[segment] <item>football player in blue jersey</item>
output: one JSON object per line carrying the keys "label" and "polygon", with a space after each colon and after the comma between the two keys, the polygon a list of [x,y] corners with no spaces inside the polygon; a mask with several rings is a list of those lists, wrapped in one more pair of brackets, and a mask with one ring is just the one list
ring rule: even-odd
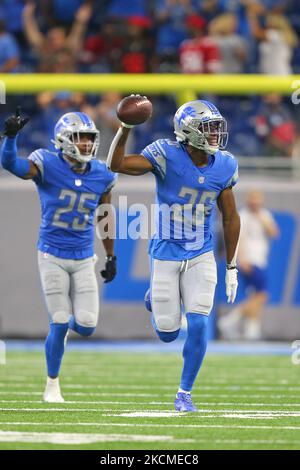
{"label": "football player in blue jersey", "polygon": [[226,121],[215,106],[207,101],[197,100],[185,104],[179,108],[174,117],[174,129],[177,141],[161,139],[147,146],[139,155],[125,155],[125,146],[131,126],[123,122],[111,144],[107,164],[112,171],[132,175],[141,175],[151,171],[156,179],[157,202],[156,207],[156,232],[150,243],[151,271],[150,289],[145,298],[146,306],[153,314],[153,325],[159,338],[165,342],[174,341],[178,336],[181,325],[182,305],[187,317],[187,337],[183,350],[183,367],[180,384],[175,400],[175,410],[193,412],[197,410],[191,400],[191,391],[206,352],[208,317],[212,309],[217,277],[216,263],[213,252],[212,229],[212,210],[216,202],[222,214],[227,261],[226,278],[226,291],[228,302],[234,302],[238,285],[236,263],[237,251],[240,229],[240,222],[232,189],[238,178],[238,168],[237,161],[230,153],[223,151],[226,146],[228,137]]}
{"label": "football player in blue jersey", "polygon": [[[111,202],[111,189],[117,176],[108,170],[105,164],[95,159],[99,145],[99,132],[94,123],[86,114],[79,112],[70,112],[61,117],[55,127],[53,139],[58,152],[51,152],[45,149],[36,150],[26,159],[19,158],[17,154],[17,135],[27,122],[28,118],[21,118],[19,107],[15,116],[11,116],[5,122],[4,133],[5,137],[1,152],[1,163],[6,170],[23,179],[32,179],[36,184],[40,199],[42,216],[38,244],[38,261],[42,286],[50,319],[50,330],[46,340],[45,347],[48,376],[43,398],[45,402],[59,403],[64,401],[60,391],[58,376],[64,351],[65,338],[69,328],[83,336],[90,336],[94,331],[98,321],[99,299],[98,288],[95,271],[94,242],[94,216],[98,205]],[[114,254],[114,239],[104,238],[103,243],[107,255],[105,268],[101,273],[107,283],[112,281],[116,273],[116,258]]]}

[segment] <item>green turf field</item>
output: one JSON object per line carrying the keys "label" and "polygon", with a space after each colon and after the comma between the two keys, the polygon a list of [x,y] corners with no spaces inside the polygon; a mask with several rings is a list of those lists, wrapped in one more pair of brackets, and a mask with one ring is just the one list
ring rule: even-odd
{"label": "green turf field", "polygon": [[186,449],[300,449],[300,366],[292,365],[290,356],[250,356],[208,355],[194,390],[194,400],[200,412],[192,414],[180,414],[173,412],[173,403],[181,367],[181,358],[176,354],[119,353],[112,354],[97,352],[75,352],[67,351],[61,375],[62,390],[66,403],[59,405],[44,404],[41,400],[44,383],[45,367],[42,353],[12,352],[7,354],[7,366],[0,366],[0,449],[7,449],[141,449],[145,450]]}

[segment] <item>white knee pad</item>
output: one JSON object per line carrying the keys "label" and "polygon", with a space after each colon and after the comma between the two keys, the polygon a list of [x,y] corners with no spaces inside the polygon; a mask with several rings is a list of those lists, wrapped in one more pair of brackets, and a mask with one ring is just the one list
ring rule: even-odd
{"label": "white knee pad", "polygon": [[171,314],[167,316],[159,316],[158,319],[155,315],[154,317],[156,326],[158,330],[162,332],[172,332],[176,331],[180,328],[181,324],[179,323],[177,318],[175,319],[174,315]]}
{"label": "white knee pad", "polygon": [[84,310],[76,312],[76,321],[80,326],[87,327],[96,327],[98,319],[98,312],[93,312],[83,311]]}
{"label": "white knee pad", "polygon": [[69,312],[63,311],[59,311],[52,314],[52,319],[53,323],[63,324],[69,322],[70,316]]}

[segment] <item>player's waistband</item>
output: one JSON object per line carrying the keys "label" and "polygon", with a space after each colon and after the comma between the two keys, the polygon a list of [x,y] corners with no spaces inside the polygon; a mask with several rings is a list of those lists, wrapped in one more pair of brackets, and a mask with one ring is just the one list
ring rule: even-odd
{"label": "player's waistband", "polygon": [[94,247],[93,245],[83,249],[62,249],[49,244],[44,242],[40,239],[37,246],[38,250],[44,253],[48,253],[59,258],[72,259],[76,260],[88,258],[94,256]]}

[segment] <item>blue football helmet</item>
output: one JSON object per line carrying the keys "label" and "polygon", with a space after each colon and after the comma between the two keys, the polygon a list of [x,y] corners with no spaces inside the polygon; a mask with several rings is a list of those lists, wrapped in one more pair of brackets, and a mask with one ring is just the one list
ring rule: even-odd
{"label": "blue football helmet", "polygon": [[187,102],[178,109],[174,117],[174,131],[177,141],[188,144],[207,153],[215,153],[219,150],[225,149],[228,141],[227,122],[214,105],[208,101],[200,100]]}
{"label": "blue football helmet", "polygon": [[[54,140],[52,141],[57,149],[61,150],[63,154],[73,158],[82,163],[88,163],[92,158],[96,158],[100,141],[100,134],[93,121],[87,114],[80,112],[70,112],[63,115],[56,124],[54,131]],[[91,149],[84,153],[81,153],[77,145],[81,143],[81,134],[88,134],[92,136],[93,143]]]}

